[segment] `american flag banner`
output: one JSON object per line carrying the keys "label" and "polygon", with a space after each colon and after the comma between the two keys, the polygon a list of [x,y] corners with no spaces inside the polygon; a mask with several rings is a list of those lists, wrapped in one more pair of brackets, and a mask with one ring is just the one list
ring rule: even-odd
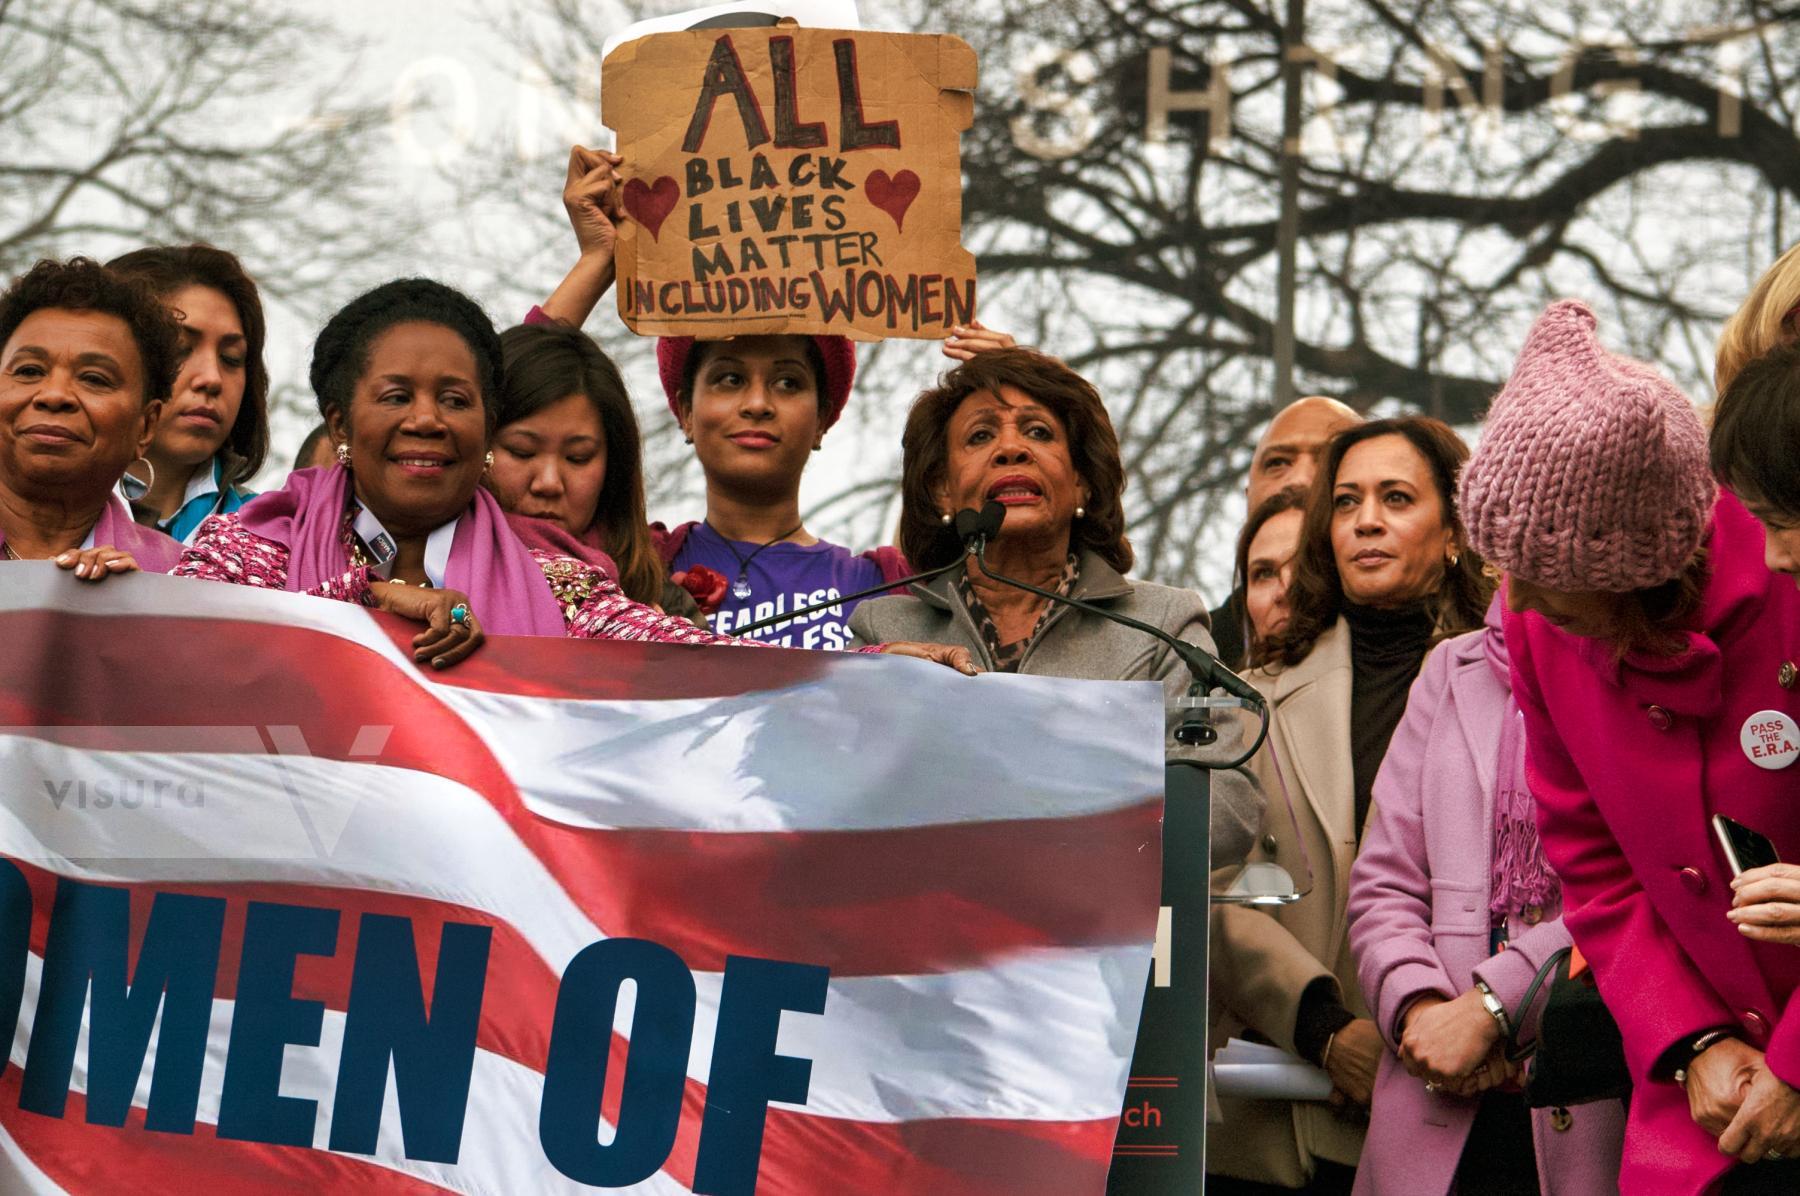
{"label": "american flag banner", "polygon": [[8,564],[0,572],[0,1027],[11,1049],[0,1077],[0,1192],[11,1193],[853,1193],[1098,1193],[1104,1189],[1156,932],[1161,871],[1163,697],[1157,685],[964,675],[917,660],[839,653],[496,638],[444,673],[415,668],[405,649],[417,626],[321,599],[140,574],[89,587],[49,565]]}

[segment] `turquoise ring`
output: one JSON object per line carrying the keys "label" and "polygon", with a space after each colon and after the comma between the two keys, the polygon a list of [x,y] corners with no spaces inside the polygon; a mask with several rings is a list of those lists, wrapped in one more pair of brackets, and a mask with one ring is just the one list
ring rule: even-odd
{"label": "turquoise ring", "polygon": [[452,607],[450,614],[451,621],[458,625],[467,625],[470,615],[470,611],[466,604],[458,603]]}

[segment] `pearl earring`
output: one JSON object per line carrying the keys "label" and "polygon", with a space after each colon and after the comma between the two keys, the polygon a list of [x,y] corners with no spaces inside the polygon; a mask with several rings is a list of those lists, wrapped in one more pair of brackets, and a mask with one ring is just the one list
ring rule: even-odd
{"label": "pearl earring", "polygon": [[338,464],[347,468],[350,460],[350,451],[346,443],[341,443],[336,446],[335,453]]}
{"label": "pearl earring", "polygon": [[1078,505],[1074,510],[1074,519],[1080,519],[1084,517],[1086,513],[1084,507]]}
{"label": "pearl earring", "polygon": [[484,462],[484,472],[490,470],[494,463],[494,455],[492,451],[488,451],[485,455]]}
{"label": "pearl earring", "polygon": [[953,523],[953,516],[948,512],[944,512],[940,514],[940,523],[947,526]]}

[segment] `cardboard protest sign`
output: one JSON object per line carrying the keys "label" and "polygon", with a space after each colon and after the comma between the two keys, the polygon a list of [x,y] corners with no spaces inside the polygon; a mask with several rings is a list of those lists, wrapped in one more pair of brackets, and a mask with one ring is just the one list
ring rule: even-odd
{"label": "cardboard protest sign", "polygon": [[661,33],[619,46],[604,60],[602,110],[624,158],[623,202],[629,216],[617,249],[619,311],[639,334],[717,337],[759,333],[841,334],[861,339],[892,337],[939,338],[976,315],[974,257],[961,246],[960,133],[972,123],[977,61],[969,45],[955,37],[781,27]]}

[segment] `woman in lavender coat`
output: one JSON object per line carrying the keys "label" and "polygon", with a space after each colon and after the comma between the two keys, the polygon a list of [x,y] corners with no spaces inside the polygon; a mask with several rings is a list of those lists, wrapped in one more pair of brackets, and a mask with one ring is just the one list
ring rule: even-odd
{"label": "woman in lavender coat", "polygon": [[1433,651],[1413,689],[1374,786],[1374,814],[1352,874],[1349,905],[1351,943],[1363,992],[1390,1051],[1381,1059],[1355,1192],[1372,1196],[1537,1191],[1555,1195],[1617,1192],[1625,1112],[1617,1100],[1528,1114],[1513,1083],[1518,1072],[1506,1063],[1499,1022],[1482,1006],[1483,984],[1511,1016],[1544,959],[1571,941],[1560,916],[1560,888],[1541,855],[1525,784],[1523,721],[1512,696],[1497,598],[1484,629],[1447,641]]}

